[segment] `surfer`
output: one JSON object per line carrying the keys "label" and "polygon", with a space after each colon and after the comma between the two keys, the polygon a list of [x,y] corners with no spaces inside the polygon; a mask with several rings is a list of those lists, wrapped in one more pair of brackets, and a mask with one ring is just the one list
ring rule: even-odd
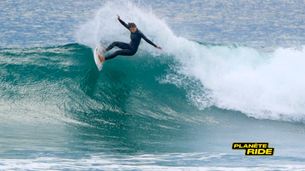
{"label": "surfer", "polygon": [[127,56],[131,56],[135,54],[137,51],[142,38],[148,43],[155,47],[155,48],[162,49],[160,46],[158,46],[155,44],[144,35],[137,27],[135,23],[126,23],[122,20],[121,20],[119,15],[118,14],[117,18],[121,24],[131,32],[130,37],[131,40],[129,44],[122,42],[118,42],[116,41],[109,45],[103,52],[106,52],[110,50],[115,46],[121,49],[110,54],[105,57],[101,54],[98,54],[99,59],[102,63],[103,62],[106,60],[112,59],[118,56],[119,55]]}

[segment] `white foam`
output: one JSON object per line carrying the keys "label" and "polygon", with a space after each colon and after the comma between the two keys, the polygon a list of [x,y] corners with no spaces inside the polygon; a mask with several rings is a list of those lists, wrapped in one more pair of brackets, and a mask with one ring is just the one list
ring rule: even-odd
{"label": "white foam", "polygon": [[229,163],[219,163],[213,165],[214,161],[218,160],[222,161],[222,157],[227,157],[226,154],[192,153],[189,154],[185,153],[169,153],[167,154],[154,155],[150,154],[127,156],[120,156],[120,157],[103,154],[91,155],[85,158],[71,158],[49,157],[41,157],[25,159],[1,159],[0,164],[0,169],[3,170],[150,170],[148,171],[155,170],[157,171],[162,170],[200,170],[252,170],[254,171],[259,170],[305,170],[304,164],[297,162],[286,164],[286,161],[280,164],[262,164],[258,163],[242,164],[233,162]]}
{"label": "white foam", "polygon": [[[299,49],[287,49],[281,48],[269,53],[262,53],[255,49],[244,47],[230,47],[218,46],[208,47],[175,35],[167,25],[165,21],[153,14],[153,11],[140,8],[129,2],[120,1],[120,5],[116,2],[111,2],[107,3],[98,10],[96,16],[81,26],[77,32],[76,36],[79,42],[94,47],[101,40],[108,43],[115,41],[129,41],[129,34],[127,30],[120,25],[116,18],[117,14],[121,15],[121,18],[127,22],[131,21],[135,22],[138,26],[146,35],[163,48],[163,52],[173,56],[182,65],[178,69],[179,73],[199,81],[206,89],[210,90],[207,98],[205,93],[192,94],[190,97],[198,107],[202,108],[208,107],[210,104],[225,109],[240,111],[256,118],[261,118],[287,120],[303,121],[305,117],[305,79],[304,75],[305,71],[305,48]],[[143,42],[141,48],[153,53],[158,51]]]}

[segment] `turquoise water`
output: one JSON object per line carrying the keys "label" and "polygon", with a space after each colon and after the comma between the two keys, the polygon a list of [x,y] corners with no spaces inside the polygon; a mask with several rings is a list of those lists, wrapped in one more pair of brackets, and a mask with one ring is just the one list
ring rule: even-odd
{"label": "turquoise water", "polygon": [[[304,24],[299,10],[305,4],[297,1],[287,4],[283,2],[273,8],[274,14],[270,12],[260,14],[267,19],[262,23],[272,23],[271,17],[278,13],[287,14],[282,9],[296,9],[290,13],[295,16],[297,22],[289,26],[288,30],[278,26],[270,36],[268,30],[258,27],[258,33],[269,35],[270,42],[264,39],[254,39],[258,34],[250,32],[253,25],[243,23],[240,17],[228,27],[224,18],[224,24],[218,24],[223,20],[215,15],[212,19],[207,10],[214,14],[218,11],[227,12],[228,17],[237,15],[234,7],[246,3],[236,1],[219,3],[194,1],[190,2],[153,3],[144,1],[124,4],[118,7],[117,3],[91,1],[87,3],[76,1],[59,5],[54,2],[44,1],[33,1],[32,5],[24,1],[17,2],[3,1],[0,4],[8,15],[0,17],[6,24],[2,27],[0,57],[0,170],[197,170],[304,170],[304,149],[303,144],[305,137],[304,116],[305,102],[303,68],[305,63],[302,34],[297,28],[302,28]],[[163,47],[163,51],[158,51],[142,42],[139,52],[133,57],[119,57],[106,63],[102,71],[98,72],[93,60],[92,49],[98,42],[105,46],[114,40],[128,41],[128,32],[118,24],[115,17],[118,12],[123,19],[135,21],[144,33]],[[245,157],[243,151],[232,151],[231,144],[237,141],[269,142],[269,146],[275,147],[275,155],[267,157]],[[240,38],[221,36],[228,28],[245,24],[244,32],[231,31],[236,36],[242,34]],[[256,14],[271,8],[272,2],[257,4]],[[191,34],[184,33],[191,25],[184,26],[186,20],[197,24]],[[184,4],[194,8],[191,17]],[[8,18],[20,15],[30,20],[16,19]],[[291,18],[284,18],[279,23],[287,23]],[[274,39],[280,32],[284,37]],[[219,26],[221,30],[215,30],[213,26]],[[210,30],[206,27],[210,21]],[[253,23],[259,25],[259,20]],[[56,13],[64,9],[63,13]]]}

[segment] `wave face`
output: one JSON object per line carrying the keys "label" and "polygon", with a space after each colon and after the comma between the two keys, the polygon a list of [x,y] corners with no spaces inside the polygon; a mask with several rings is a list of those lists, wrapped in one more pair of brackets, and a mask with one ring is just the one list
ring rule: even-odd
{"label": "wave face", "polygon": [[169,56],[173,59],[175,64],[171,66],[171,72],[167,73],[161,82],[168,83],[187,89],[188,100],[202,110],[207,108],[213,106],[223,109],[239,111],[253,117],[263,119],[298,121],[303,121],[305,117],[305,92],[303,87],[305,86],[305,80],[303,76],[305,61],[305,49],[278,48],[271,52],[261,52],[255,49],[244,47],[213,46],[200,44],[175,35],[171,29],[167,26],[166,22],[159,18],[150,10],[141,9],[131,3],[127,3],[121,2],[125,5],[118,6],[114,3],[107,3],[97,12],[95,16],[86,23],[81,26],[76,34],[79,42],[92,48],[101,41],[104,46],[115,40],[124,41],[128,42],[129,37],[127,32],[116,20],[115,16],[124,10],[122,18],[127,21],[132,21],[138,24],[138,26],[145,34],[163,47],[163,51],[159,52],[150,47],[146,43],[142,43],[141,50],[146,52],[159,59]]}
{"label": "wave face", "polygon": [[[24,122],[29,118],[33,118],[40,119],[44,122],[55,122],[59,121],[70,122],[75,122],[95,126],[94,115],[100,116],[113,113],[115,117],[123,114],[132,115],[139,115],[145,118],[150,118],[159,120],[176,121],[182,122],[191,119],[182,115],[180,110],[186,110],[184,106],[189,106],[186,102],[185,90],[176,86],[162,83],[164,79],[164,74],[170,72],[170,68],[174,65],[174,61],[168,57],[164,56],[161,60],[144,51],[139,52],[135,57],[127,58],[118,58],[106,64],[102,72],[98,72],[94,63],[92,49],[82,45],[76,44],[69,44],[64,46],[40,48],[16,49],[4,49],[0,50],[1,80],[1,113],[3,113],[3,119],[21,120]],[[8,110],[12,117],[4,115]],[[100,124],[96,121],[96,125]]]}

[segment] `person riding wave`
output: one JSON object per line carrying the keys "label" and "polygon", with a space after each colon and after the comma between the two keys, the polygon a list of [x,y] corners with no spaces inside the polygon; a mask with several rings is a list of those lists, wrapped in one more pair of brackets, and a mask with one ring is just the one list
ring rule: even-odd
{"label": "person riding wave", "polygon": [[137,27],[135,23],[129,23],[127,24],[122,20],[118,14],[117,18],[121,24],[131,32],[130,37],[131,40],[129,44],[128,43],[120,42],[116,41],[110,44],[104,51],[105,52],[110,51],[113,47],[117,47],[121,49],[110,54],[105,57],[103,55],[99,54],[98,56],[100,61],[103,62],[106,60],[112,59],[118,56],[119,55],[127,56],[131,56],[135,54],[137,51],[140,44],[142,38],[148,43],[155,47],[155,48],[162,49],[160,46],[158,46],[155,44],[144,35]]}

